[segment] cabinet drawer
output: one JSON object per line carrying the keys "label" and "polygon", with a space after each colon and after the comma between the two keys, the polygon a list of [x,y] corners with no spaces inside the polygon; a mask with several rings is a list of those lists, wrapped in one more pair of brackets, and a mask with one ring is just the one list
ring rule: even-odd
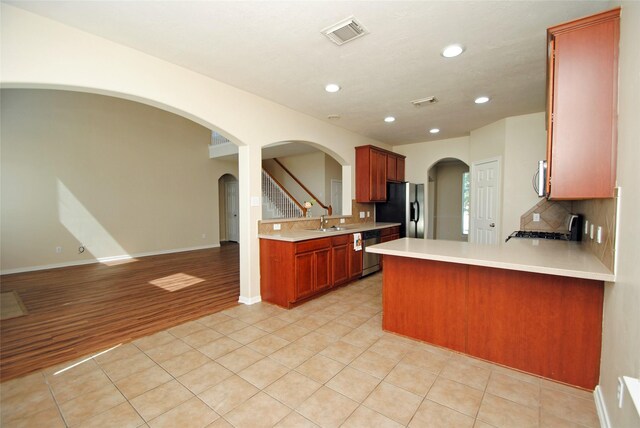
{"label": "cabinet drawer", "polygon": [[382,229],[380,234],[382,238],[383,237],[391,235],[398,235],[400,230],[399,226],[395,226],[393,227]]}
{"label": "cabinet drawer", "polygon": [[331,244],[331,238],[322,238],[320,239],[315,239],[299,242],[296,244],[295,249],[296,254],[304,252],[317,250],[321,249],[330,248]]}
{"label": "cabinet drawer", "polygon": [[335,246],[347,244],[349,242],[351,235],[342,235],[331,238],[332,245]]}

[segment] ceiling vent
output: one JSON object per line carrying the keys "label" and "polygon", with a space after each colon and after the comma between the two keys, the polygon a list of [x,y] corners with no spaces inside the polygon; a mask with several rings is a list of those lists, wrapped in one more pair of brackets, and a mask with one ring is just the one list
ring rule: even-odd
{"label": "ceiling vent", "polygon": [[338,45],[341,45],[348,42],[365,35],[369,33],[354,17],[350,17],[326,28],[321,31],[321,33],[328,37],[333,42]]}
{"label": "ceiling vent", "polygon": [[435,96],[432,96],[421,99],[417,99],[410,102],[416,107],[421,107],[427,105],[433,104],[439,101],[438,100]]}

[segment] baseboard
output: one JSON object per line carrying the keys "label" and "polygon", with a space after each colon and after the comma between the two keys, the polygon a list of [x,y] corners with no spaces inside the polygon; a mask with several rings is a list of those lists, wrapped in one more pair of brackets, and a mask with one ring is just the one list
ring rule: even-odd
{"label": "baseboard", "polygon": [[245,296],[240,296],[238,302],[243,304],[250,305],[261,302],[261,296],[256,296],[252,298],[244,297]]}
{"label": "baseboard", "polygon": [[185,252],[220,247],[220,243],[207,245],[181,248],[140,253],[119,255],[115,256],[95,258],[84,260],[79,260],[61,263],[26,267],[13,269],[0,270],[0,274],[2,275],[27,272],[75,266],[97,263],[106,263],[132,259],[140,257],[144,257],[158,255]]}
{"label": "baseboard", "polygon": [[601,428],[611,428],[610,420],[609,419],[608,414],[602,393],[602,390],[599,385],[595,387],[594,393],[594,397],[596,408],[600,423]]}

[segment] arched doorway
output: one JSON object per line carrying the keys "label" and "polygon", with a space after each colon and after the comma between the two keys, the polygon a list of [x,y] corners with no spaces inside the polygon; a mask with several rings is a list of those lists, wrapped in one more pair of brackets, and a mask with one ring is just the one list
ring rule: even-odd
{"label": "arched doorway", "polygon": [[470,193],[469,166],[461,160],[453,158],[444,158],[435,163],[428,171],[429,182],[428,187],[428,214],[428,225],[427,238],[434,239],[468,241],[469,231],[469,211],[470,207],[469,200]]}
{"label": "arched doorway", "polygon": [[239,242],[239,191],[237,178],[230,174],[225,174],[218,179],[219,211],[219,225],[220,241]]}

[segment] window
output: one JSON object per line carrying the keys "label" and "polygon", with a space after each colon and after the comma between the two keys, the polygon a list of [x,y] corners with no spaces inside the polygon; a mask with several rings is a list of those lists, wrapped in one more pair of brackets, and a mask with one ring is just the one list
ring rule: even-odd
{"label": "window", "polygon": [[469,234],[470,204],[470,172],[465,172],[462,176],[462,232],[464,236]]}

